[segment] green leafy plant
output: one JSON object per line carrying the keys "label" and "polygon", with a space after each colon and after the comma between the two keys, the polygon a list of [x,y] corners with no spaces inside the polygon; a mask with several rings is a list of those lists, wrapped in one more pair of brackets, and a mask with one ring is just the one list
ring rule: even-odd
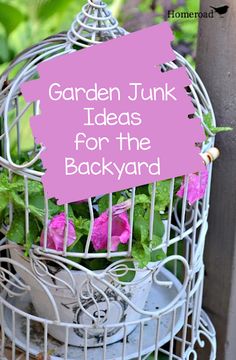
{"label": "green leafy plant", "polygon": [[[43,187],[41,183],[33,180],[27,180],[28,194],[28,204],[29,228],[26,229],[25,217],[26,212],[25,191],[25,181],[23,177],[14,174],[10,181],[7,172],[3,171],[0,174],[0,224],[6,229],[6,235],[8,239],[24,247],[26,255],[33,244],[39,245],[43,230],[45,219],[45,203]],[[162,259],[165,257],[164,251],[155,249],[161,244],[165,230],[163,221],[170,202],[170,180],[157,182],[156,191],[156,200],[153,224],[153,233],[151,239],[150,228],[151,186],[146,185],[138,188],[135,198],[133,238],[133,246],[132,255],[134,259],[140,267],[146,266],[150,261],[154,262]],[[69,220],[73,222],[76,236],[76,240],[67,248],[68,252],[83,253],[85,249],[86,240],[90,230],[90,214],[87,202],[71,203],[68,208]],[[105,215],[109,206],[109,198],[107,194],[98,199],[92,198],[95,219]],[[49,221],[59,214],[64,213],[64,207],[57,205],[53,198],[48,201],[48,215]],[[118,206],[131,198],[131,192],[128,190],[114,193],[112,199],[113,205]],[[81,262],[86,262],[89,268],[100,267],[97,261],[82,260],[77,257],[70,257],[75,261]],[[14,215],[11,223],[9,220],[9,203],[13,207]],[[119,244],[118,251],[126,251],[128,248],[128,244]],[[125,279],[130,279],[133,275],[129,271]],[[97,251],[91,245],[90,251]],[[106,266],[112,260],[106,261]],[[113,260],[119,260],[119,258],[113,258]]]}
{"label": "green leafy plant", "polygon": [[26,16],[20,11],[15,7],[6,3],[0,2],[0,23],[4,26],[7,36],[14,30],[16,29],[18,25],[26,19]]}
{"label": "green leafy plant", "polygon": [[[233,130],[233,128],[231,127],[218,127],[213,125],[213,122],[212,117],[210,113],[204,115],[204,123],[207,128],[212,132],[210,133],[217,134],[221,132],[228,132]],[[207,136],[207,133],[206,134]]]}

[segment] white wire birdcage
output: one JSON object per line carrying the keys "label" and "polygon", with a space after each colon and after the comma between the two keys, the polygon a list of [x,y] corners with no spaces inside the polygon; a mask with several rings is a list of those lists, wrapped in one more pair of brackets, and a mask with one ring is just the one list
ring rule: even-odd
{"label": "white wire birdcage", "polygon": [[[141,269],[132,261],[135,201],[138,188],[125,189],[126,201],[115,207],[115,211],[124,211],[129,201],[129,220],[131,231],[127,247],[113,251],[111,239],[114,213],[113,194],[108,194],[107,248],[102,252],[93,252],[91,240],[97,209],[97,199],[88,199],[86,204],[90,219],[90,224],[84,248],[71,252],[67,247],[70,222],[70,204],[64,205],[65,223],[63,249],[52,249],[48,242],[48,225],[50,221],[50,206],[46,195],[42,207],[44,222],[42,243],[29,244],[29,236],[36,223],[32,224],[29,194],[34,183],[40,184],[44,170],[38,165],[43,148],[34,143],[27,153],[27,162],[22,156],[22,137],[31,115],[39,115],[40,107],[39,100],[28,105],[22,97],[20,86],[26,81],[37,78],[37,66],[40,62],[127,34],[119,25],[103,2],[89,0],[76,18],[68,32],[55,35],[24,51],[14,60],[0,78],[0,114],[3,125],[0,129],[0,148],[2,152],[0,165],[8,175],[9,184],[14,184],[16,178],[24,180],[18,205],[24,208],[23,229],[29,255],[24,257],[24,248],[7,239],[8,231],[17,215],[16,199],[10,200],[8,216],[2,227],[0,281],[2,290],[0,298],[1,342],[1,359],[7,358],[10,347],[12,359],[29,359],[36,356],[41,359],[111,359],[147,359],[152,352],[155,360],[166,355],[168,359],[190,359],[199,357],[195,345],[204,346],[203,336],[210,342],[211,348],[209,359],[216,359],[216,342],[214,329],[202,306],[204,272],[203,257],[205,238],[207,230],[212,164],[208,164],[209,177],[206,190],[202,199],[190,206],[187,201],[189,176],[185,176],[183,199],[176,200],[176,179],[170,179],[168,191],[169,200],[166,212],[161,212],[165,230],[161,242],[153,247],[152,251],[162,251],[167,255],[161,260],[149,263]],[[196,72],[182,56],[176,53],[176,60],[162,65],[163,72],[185,65],[192,83],[187,90],[196,110],[195,115],[200,118],[209,139],[200,146],[203,158],[214,145],[214,136],[204,121],[204,115],[210,116],[213,127],[215,123],[214,112],[205,87]],[[155,211],[157,182],[150,185],[149,230],[150,245],[154,236]],[[93,271],[84,264],[97,260],[111,262],[102,269]],[[130,272],[135,274],[130,282],[124,281],[123,276]]]}

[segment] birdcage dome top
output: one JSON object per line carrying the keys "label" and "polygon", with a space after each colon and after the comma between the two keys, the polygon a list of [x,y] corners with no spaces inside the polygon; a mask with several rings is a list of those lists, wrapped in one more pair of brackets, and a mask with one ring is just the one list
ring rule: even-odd
{"label": "birdcage dome top", "polygon": [[111,11],[107,7],[107,6],[104,2],[97,0],[96,1],[88,0],[88,3],[83,6],[82,10],[76,17],[67,35],[70,42],[75,45],[79,47],[87,47],[92,45],[101,43],[101,42],[127,34],[127,32],[119,26],[118,22],[112,15]]}

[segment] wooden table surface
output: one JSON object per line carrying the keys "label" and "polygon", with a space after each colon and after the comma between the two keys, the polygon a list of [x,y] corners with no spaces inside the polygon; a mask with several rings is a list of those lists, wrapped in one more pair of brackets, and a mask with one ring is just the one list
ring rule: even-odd
{"label": "wooden table surface", "polygon": [[[4,354],[5,358],[0,358],[0,360],[11,360],[13,359],[12,355],[12,351],[11,342],[10,340],[6,339],[5,344],[5,352]],[[25,353],[21,350],[17,348],[16,349],[15,355],[14,359],[17,360],[25,360],[26,358],[26,357]],[[38,360],[44,360],[44,358],[42,354],[39,354],[36,358]],[[34,360],[36,359],[31,357],[30,356],[29,360]],[[0,340],[1,338],[1,330],[0,332]],[[50,360],[50,356],[49,355],[48,360]]]}

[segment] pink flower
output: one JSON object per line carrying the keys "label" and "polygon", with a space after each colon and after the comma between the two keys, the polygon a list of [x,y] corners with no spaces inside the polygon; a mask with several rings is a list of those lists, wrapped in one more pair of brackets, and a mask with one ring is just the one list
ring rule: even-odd
{"label": "pink flower", "polygon": [[[188,189],[187,198],[190,205],[192,205],[198,200],[202,199],[204,196],[208,181],[208,171],[206,170],[197,175],[198,174],[190,174],[189,177]],[[184,194],[184,181],[176,195],[180,197],[181,198],[183,198]]]}
{"label": "pink flower", "polygon": [[[130,225],[128,219],[128,215],[126,211],[130,206],[130,202],[126,202],[112,207],[112,223],[111,246],[111,250],[116,251],[118,246],[120,243],[125,244],[127,243],[130,237]],[[109,214],[107,210],[106,212],[102,213],[99,217],[95,219],[94,224],[91,241],[92,239],[93,246],[96,251],[99,250],[107,249],[108,235],[108,230]]]}
{"label": "pink flower", "polygon": [[[63,251],[63,246],[65,233],[66,223],[66,218],[65,213],[61,213],[61,214],[54,216],[50,221],[48,225],[47,242],[47,248],[52,249],[59,251]],[[69,219],[68,228],[68,233],[67,246],[70,246],[76,239],[76,235],[73,221]],[[41,235],[40,242],[40,246],[43,246],[44,242],[44,230]]]}

